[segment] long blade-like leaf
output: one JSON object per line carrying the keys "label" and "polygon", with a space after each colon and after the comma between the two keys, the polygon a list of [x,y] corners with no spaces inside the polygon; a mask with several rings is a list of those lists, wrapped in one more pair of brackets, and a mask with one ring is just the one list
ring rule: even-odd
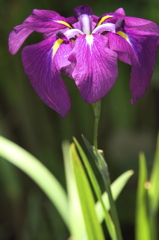
{"label": "long blade-like leaf", "polygon": [[23,171],[34,180],[37,184],[45,193],[49,198],[55,206],[66,224],[69,228],[68,217],[68,206],[67,197],[65,192],[61,185],[58,181],[48,169],[37,159],[32,155],[22,148],[14,143],[1,136],[0,137],[0,156],[13,164]]}
{"label": "long blade-like leaf", "polygon": [[117,239],[116,238],[116,234],[114,225],[111,218],[104,205],[101,195],[101,190],[94,173],[90,164],[83,150],[77,140],[74,137],[74,141],[82,159],[82,161],[83,161],[87,171],[93,187],[96,195],[100,204],[100,214],[102,211],[102,216],[104,217],[106,224],[107,227],[110,235],[113,240]]}
{"label": "long blade-like leaf", "polygon": [[158,136],[156,150],[154,162],[152,172],[150,178],[150,185],[149,192],[150,200],[151,214],[155,215],[159,207],[159,134]]}
{"label": "long blade-like leaf", "polygon": [[141,153],[139,157],[140,162],[139,173],[138,186],[137,193],[137,197],[136,216],[136,240],[140,240],[142,239],[147,240],[151,240],[150,235],[150,231],[148,219],[147,210],[147,190],[145,187],[145,186],[147,179],[147,170],[145,157],[143,153]]}
{"label": "long blade-like leaf", "polygon": [[70,152],[70,146],[68,142],[63,142],[62,146],[64,159],[65,171],[67,187],[68,197],[68,207],[69,213],[68,215],[70,223],[70,233],[72,237],[72,239],[76,240],[87,239],[86,230],[83,216],[81,206],[78,192],[75,178],[71,162],[70,157],[69,150]]}
{"label": "long blade-like leaf", "polygon": [[[134,172],[131,170],[128,171],[119,176],[111,185],[111,189],[114,201],[115,200],[116,200],[126,184],[129,179],[133,174]],[[102,222],[104,220],[104,216],[103,209],[100,202],[98,201],[95,206],[97,214],[99,221],[100,222]],[[109,210],[110,208],[110,206],[108,196],[106,192],[105,191],[102,195],[103,202],[106,209]]]}
{"label": "long blade-like leaf", "polygon": [[[114,183],[111,184],[111,189],[114,200],[116,200],[122,190],[131,176],[133,175],[134,171],[130,170],[124,173],[115,180]],[[91,174],[90,179],[95,183],[91,183],[97,188],[95,189],[96,192],[100,190],[99,186],[97,187],[97,181],[94,179],[95,175],[92,179],[92,175],[90,172],[90,165],[84,153],[80,147],[76,139],[74,139],[85,165],[89,175]],[[96,151],[96,154],[94,154],[95,152],[95,150],[93,146],[91,146],[87,139],[83,136],[82,136],[86,146],[89,151],[97,164],[98,164],[99,155],[100,153]],[[99,200],[96,204],[96,209],[99,220],[101,222],[104,220],[104,216],[103,207],[100,202]],[[103,201],[106,209],[109,210],[110,208],[110,206],[107,193],[105,192],[102,196]]]}
{"label": "long blade-like leaf", "polygon": [[74,171],[77,187],[81,205],[82,210],[84,218],[87,234],[89,240],[95,240],[99,239],[100,240],[104,240],[104,237],[102,229],[100,224],[99,223],[94,207],[95,202],[94,201],[92,192],[90,186],[83,168],[75,148],[75,146],[76,145],[72,144],[70,150],[71,159]]}

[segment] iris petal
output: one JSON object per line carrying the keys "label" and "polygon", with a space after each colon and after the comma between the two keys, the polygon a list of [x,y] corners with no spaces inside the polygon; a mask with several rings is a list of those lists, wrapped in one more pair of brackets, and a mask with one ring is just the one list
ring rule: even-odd
{"label": "iris petal", "polygon": [[73,38],[79,35],[83,35],[84,34],[81,30],[77,29],[71,29],[69,30],[68,30],[64,33],[65,35],[68,39]]}
{"label": "iris petal", "polygon": [[115,32],[115,24],[111,23],[105,23],[107,24],[103,24],[99,26],[98,26],[94,29],[92,33],[99,33],[97,34],[107,31]]}
{"label": "iris petal", "polygon": [[[115,23],[116,17],[114,16],[118,16],[117,20],[120,16],[122,19],[125,15],[125,12],[123,8],[120,8],[118,9],[114,12],[106,13],[102,15],[99,19],[97,26],[99,26],[104,23],[108,21],[109,22]],[[114,19],[115,17],[115,21]]]}
{"label": "iris petal", "polygon": [[148,32],[154,32],[159,33],[159,26],[155,23],[151,21],[144,19],[133,17],[127,17],[127,16],[124,18],[125,22],[125,27],[132,28],[143,31]]}
{"label": "iris petal", "polygon": [[123,8],[119,8],[112,14],[116,15],[125,16],[126,15],[124,9]]}
{"label": "iris petal", "polygon": [[79,28],[83,33],[87,34],[91,34],[92,30],[92,12],[91,8],[86,5],[81,5],[83,6],[76,7],[74,10],[74,15],[78,20],[79,24]]}
{"label": "iris petal", "polygon": [[130,43],[130,45],[128,41],[122,37],[112,33],[108,33],[110,48],[118,52],[119,59],[123,61],[132,65],[130,84],[131,94],[132,92],[132,98],[131,103],[134,104],[136,100],[137,100],[142,97],[145,93],[147,88],[148,88],[152,75],[156,58],[157,50],[157,44],[159,37],[159,35],[157,34],[148,33],[131,29],[125,28],[126,33],[129,39]]}
{"label": "iris petal", "polygon": [[[114,12],[104,14],[99,18],[105,20],[101,23],[111,22],[112,23],[116,23],[116,21],[120,19],[124,19],[125,21],[125,27],[132,28],[143,31],[150,32],[155,32],[159,33],[159,26],[155,23],[151,21],[144,19],[133,17],[125,16],[125,13],[123,9],[121,7]],[[110,16],[108,15],[113,16],[110,18],[106,16]]]}
{"label": "iris petal", "polygon": [[14,30],[10,33],[9,40],[9,50],[11,54],[15,54],[19,49],[27,37],[34,31],[39,32],[44,34],[45,38],[55,36],[56,32],[60,30],[65,29],[71,28],[71,24],[75,23],[77,21],[76,18],[72,17],[68,18],[64,18],[54,11],[46,10],[40,10],[34,9],[32,13],[22,24],[15,27],[14,26]]}
{"label": "iris petal", "polygon": [[92,11],[90,7],[86,5],[83,5],[76,7],[73,12],[75,17],[78,18],[82,15],[85,14],[91,16],[92,15]]}
{"label": "iris petal", "polygon": [[24,28],[24,29],[19,30],[21,31],[16,31],[14,30],[10,33],[8,41],[9,48],[9,52],[13,55],[17,53],[17,52],[20,48],[26,39],[33,31],[33,30],[28,29]]}
{"label": "iris petal", "polygon": [[68,43],[64,47],[62,43],[57,50],[55,56],[53,56],[53,48],[56,38],[50,38],[43,41],[37,44],[25,47],[22,52],[22,60],[26,74],[30,80],[33,87],[40,97],[44,102],[46,104],[64,117],[68,112],[71,105],[68,93],[60,75],[61,69],[69,64],[68,60],[65,58],[60,62],[56,59],[60,53],[60,51],[65,52],[65,55],[69,53],[71,49]]}
{"label": "iris petal", "polygon": [[114,51],[110,50],[107,46],[107,37],[100,35],[95,34],[91,35],[84,35],[77,38],[73,50],[70,54],[69,58],[68,58],[71,62],[75,64],[74,70],[72,76],[84,100],[89,103],[93,103],[99,100],[107,94],[114,84],[117,77],[117,55]]}
{"label": "iris petal", "polygon": [[[155,23],[151,21],[144,19],[134,17],[122,16],[113,15],[111,18],[107,18],[102,22],[105,23],[107,22],[116,23],[116,21],[120,19],[124,19],[125,21],[125,27],[130,28],[134,28],[134,29],[143,31],[148,32],[155,32],[159,33],[159,26]],[[104,19],[104,16],[103,17]]]}

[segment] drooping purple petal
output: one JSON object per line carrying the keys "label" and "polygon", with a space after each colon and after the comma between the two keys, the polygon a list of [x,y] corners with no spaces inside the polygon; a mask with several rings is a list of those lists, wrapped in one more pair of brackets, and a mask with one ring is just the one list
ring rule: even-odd
{"label": "drooping purple petal", "polygon": [[56,53],[54,57],[54,60],[56,64],[56,69],[57,67],[58,71],[60,71],[71,78],[72,78],[72,74],[74,67],[74,66],[69,60],[68,62],[68,57],[70,53],[72,50],[73,45],[72,44],[62,33],[57,35],[59,35],[60,36],[61,34],[61,38],[66,41],[63,41],[63,44],[61,44],[59,49]]}
{"label": "drooping purple petal", "polygon": [[26,39],[26,38],[34,31],[29,29],[23,28],[25,29],[21,29],[21,31],[17,32],[15,30],[11,31],[10,35],[9,36],[8,42],[9,48],[9,52],[13,55],[17,53],[17,52],[20,48]]}
{"label": "drooping purple petal", "polygon": [[[25,47],[22,52],[22,60],[26,74],[30,80],[33,87],[43,101],[50,107],[56,111],[64,117],[69,111],[71,105],[67,90],[61,78],[60,73],[61,68],[66,67],[69,63],[65,55],[68,55],[71,49],[69,44],[61,44],[58,48],[54,45],[57,39],[54,37],[45,40],[37,44]],[[56,57],[62,49],[63,61],[57,62]]]}
{"label": "drooping purple petal", "polygon": [[[103,22],[102,23],[102,24],[107,22],[116,23],[117,20],[120,19],[124,19],[125,21],[125,27],[132,28],[143,31],[150,32],[155,32],[159,33],[159,26],[155,23],[151,21],[144,19],[133,17],[126,16],[123,8],[119,8],[114,12],[104,14],[101,16],[99,21]],[[112,17],[107,17],[107,16],[111,16]],[[103,21],[100,20],[103,19]]]}
{"label": "drooping purple petal", "polygon": [[124,9],[123,8],[119,8],[114,12],[112,13],[115,15],[125,16],[126,15]]}
{"label": "drooping purple petal", "polygon": [[15,54],[19,49],[27,37],[34,31],[39,32],[44,34],[45,38],[54,36],[59,30],[72,28],[71,24],[75,23],[77,21],[76,18],[72,17],[68,18],[64,18],[54,11],[46,10],[40,10],[34,9],[31,15],[27,18],[25,20],[22,24],[15,27],[14,26],[14,30],[10,33],[9,40],[9,50],[11,54]]}
{"label": "drooping purple petal", "polygon": [[125,27],[132,28],[143,31],[150,32],[154,32],[159,33],[159,26],[155,23],[149,20],[133,17],[129,17],[127,16],[124,18],[125,22]]}
{"label": "drooping purple petal", "polygon": [[[100,25],[105,23],[108,22],[112,23],[116,23],[116,22],[119,16],[119,18],[121,18],[125,17],[125,12],[123,8],[120,8],[118,9],[114,12],[106,13],[102,15],[98,18],[98,23],[97,26],[101,26]],[[96,20],[97,20],[97,18],[92,18]]]}
{"label": "drooping purple petal", "polygon": [[106,13],[104,14],[99,18],[104,18],[105,16],[109,16],[116,17],[114,16],[122,17],[122,18],[126,15],[124,9],[122,8],[117,9],[115,12]]}
{"label": "drooping purple petal", "polygon": [[75,23],[77,20],[73,17],[65,18],[61,16],[57,12],[49,10],[42,10],[34,9],[32,12],[32,13],[22,24],[15,27],[14,29],[17,30],[21,30],[21,28],[30,28],[35,31],[43,33],[48,32],[55,32],[63,28],[70,27],[71,29],[71,24]]}
{"label": "drooping purple petal", "polygon": [[113,51],[110,50],[107,46],[107,37],[100,35],[94,34],[92,35],[85,35],[81,36],[76,39],[75,45],[68,59],[75,64],[74,70],[72,76],[84,100],[89,103],[93,103],[99,100],[107,94],[114,84],[118,74],[117,67],[117,54]]}
{"label": "drooping purple petal", "polygon": [[159,26],[155,23],[151,21],[144,19],[134,17],[122,16],[117,16],[113,15],[112,17],[107,18],[102,22],[104,23],[108,22],[112,23],[116,23],[118,19],[124,19],[125,21],[125,27],[130,28],[135,28],[133,29],[149,32],[155,32],[159,33]]}
{"label": "drooping purple petal", "polygon": [[126,33],[128,37],[129,41],[118,35],[112,33],[108,33],[109,44],[111,49],[118,52],[119,59],[123,61],[132,65],[130,84],[130,86],[132,97],[131,103],[134,104],[136,100],[140,98],[145,94],[146,90],[148,87],[151,80],[152,75],[156,58],[157,50],[157,44],[159,37],[159,35],[145,32],[139,31],[132,29],[125,28]]}

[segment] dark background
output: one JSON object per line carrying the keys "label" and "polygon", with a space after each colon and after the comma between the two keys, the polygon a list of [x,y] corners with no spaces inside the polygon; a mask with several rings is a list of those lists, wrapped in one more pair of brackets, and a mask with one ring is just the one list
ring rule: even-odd
{"label": "dark background", "polygon": [[[35,156],[48,168],[49,168],[65,188],[65,181],[63,161],[61,147],[62,141],[66,139],[72,142],[72,136],[76,137],[82,145],[81,132],[85,135],[90,142],[92,142],[93,132],[93,112],[91,106],[83,101],[72,79],[64,77],[72,102],[72,107],[65,119],[52,110],[44,104],[34,91],[25,75],[21,61],[21,50],[14,56],[10,55],[8,51],[8,35],[14,26],[21,24],[30,14],[33,9],[48,9],[56,11],[65,17],[72,16],[73,9],[77,6],[84,4],[89,5],[92,9],[94,14],[99,16],[107,12],[112,12],[122,6],[125,10],[127,15],[148,19],[153,21],[159,23],[159,4],[158,0],[134,0],[130,1],[124,0],[117,1],[91,0],[84,1],[76,0],[71,0],[67,1],[63,0],[0,0],[0,134],[15,142],[27,150]],[[134,236],[135,203],[138,171],[138,154],[141,150],[145,152],[147,159],[147,163],[150,171],[152,164],[159,124],[159,60],[158,58],[151,84],[144,97],[138,101],[134,106],[130,104],[131,97],[129,87],[129,82],[130,66],[119,61],[119,75],[116,83],[112,90],[102,99],[102,113],[99,130],[99,146],[104,150],[109,167],[112,181],[125,171],[131,169],[135,170],[135,174],[128,183],[121,195],[117,201],[119,216],[121,222],[124,239],[133,240]],[[54,239],[59,240],[68,239],[69,235],[65,226],[56,210],[47,198],[31,179],[15,167],[1,159],[0,162],[0,240],[49,240]],[[34,33],[26,40],[25,45],[29,45],[43,40],[41,34]],[[96,174],[100,182],[100,177],[98,172],[95,168]],[[101,181],[102,189],[104,189]]]}

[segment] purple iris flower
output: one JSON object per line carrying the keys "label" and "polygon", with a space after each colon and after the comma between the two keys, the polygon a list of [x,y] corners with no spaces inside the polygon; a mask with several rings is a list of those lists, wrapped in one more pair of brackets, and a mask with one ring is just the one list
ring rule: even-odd
{"label": "purple iris flower", "polygon": [[35,90],[43,101],[50,107],[56,111],[64,117],[68,112],[71,105],[69,96],[65,85],[61,76],[61,72],[72,78],[73,78],[84,100],[89,103],[93,103],[99,100],[106,95],[113,86],[116,80],[118,73],[117,61],[118,57],[122,61],[132,66],[130,81],[130,88],[132,96],[131,104],[143,96],[151,80],[157,52],[159,40],[159,27],[156,23],[143,19],[125,16],[125,12],[122,8],[118,9],[114,12],[105,14],[100,17],[93,15],[91,9],[87,6],[80,6],[74,9],[74,17],[64,18],[54,11],[44,10],[33,10],[32,14],[20,25],[16,26],[9,36],[9,50],[11,54],[15,54],[19,49],[27,37],[34,31],[43,33],[44,40],[39,43],[24,47],[22,54],[22,60],[25,72]]}

